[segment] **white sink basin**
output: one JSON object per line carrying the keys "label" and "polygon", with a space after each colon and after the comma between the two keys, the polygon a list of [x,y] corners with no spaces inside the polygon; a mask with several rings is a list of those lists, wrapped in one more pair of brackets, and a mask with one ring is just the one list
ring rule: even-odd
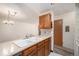
{"label": "white sink basin", "polygon": [[15,44],[20,47],[23,47],[28,45],[32,43],[37,41],[37,37],[31,37],[28,39],[22,39],[14,41],[12,42]]}
{"label": "white sink basin", "polygon": [[35,42],[39,39],[36,37],[30,37],[29,40],[33,42]]}
{"label": "white sink basin", "polygon": [[33,42],[27,39],[22,39],[20,40],[14,41],[13,43],[20,47],[22,47],[26,46],[31,43]]}

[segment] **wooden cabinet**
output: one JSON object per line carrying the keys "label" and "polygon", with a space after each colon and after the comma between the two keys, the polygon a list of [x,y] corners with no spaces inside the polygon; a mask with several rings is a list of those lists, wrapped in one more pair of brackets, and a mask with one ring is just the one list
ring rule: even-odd
{"label": "wooden cabinet", "polygon": [[28,48],[22,51],[21,54],[23,56],[45,56],[49,55],[51,48],[51,44],[50,46],[51,42],[50,44],[51,38],[48,38],[44,40]]}
{"label": "wooden cabinet", "polygon": [[52,28],[52,23],[51,18],[51,14],[44,14],[46,15],[39,16],[39,28],[42,29],[48,29]]}
{"label": "wooden cabinet", "polygon": [[51,50],[51,37],[47,39],[49,39],[49,54]]}
{"label": "wooden cabinet", "polygon": [[45,54],[44,42],[43,40],[42,42],[38,43],[38,56],[44,56]]}
{"label": "wooden cabinet", "polygon": [[39,16],[39,29],[45,28],[44,27],[44,17],[43,16]]}
{"label": "wooden cabinet", "polygon": [[49,39],[45,40],[45,56],[49,55],[49,40],[47,40]]}
{"label": "wooden cabinet", "polygon": [[22,56],[36,56],[37,54],[37,45],[33,45],[35,46],[29,47],[29,48],[24,50],[23,52],[22,50]]}
{"label": "wooden cabinet", "polygon": [[50,54],[51,48],[51,41],[50,43],[51,39],[52,38],[47,38],[47,39],[39,43],[38,44],[38,56],[48,56]]}
{"label": "wooden cabinet", "polygon": [[45,56],[49,55],[51,50],[51,38],[49,38],[45,40]]}

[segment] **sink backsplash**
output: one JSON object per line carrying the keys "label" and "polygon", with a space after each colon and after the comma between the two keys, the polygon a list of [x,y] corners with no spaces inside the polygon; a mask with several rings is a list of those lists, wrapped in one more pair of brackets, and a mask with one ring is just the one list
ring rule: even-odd
{"label": "sink backsplash", "polygon": [[40,29],[41,36],[42,35],[46,35],[51,34],[51,31],[53,30],[49,29]]}

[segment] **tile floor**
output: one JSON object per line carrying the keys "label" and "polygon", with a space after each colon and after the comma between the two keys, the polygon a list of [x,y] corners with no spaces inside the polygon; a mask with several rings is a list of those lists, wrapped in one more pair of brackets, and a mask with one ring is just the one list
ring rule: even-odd
{"label": "tile floor", "polygon": [[54,46],[54,50],[53,51],[55,52],[51,52],[49,56],[73,56],[74,55],[73,51],[67,48],[56,46]]}
{"label": "tile floor", "polygon": [[59,54],[54,52],[51,52],[49,56],[63,56]]}
{"label": "tile floor", "polygon": [[64,56],[74,56],[74,55],[73,51],[69,49],[64,47],[54,46],[54,51],[53,49],[54,52]]}

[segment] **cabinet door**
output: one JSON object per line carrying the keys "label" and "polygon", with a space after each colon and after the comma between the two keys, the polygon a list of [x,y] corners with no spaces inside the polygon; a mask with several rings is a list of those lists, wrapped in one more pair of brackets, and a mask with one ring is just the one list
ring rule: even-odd
{"label": "cabinet door", "polygon": [[47,14],[43,17],[45,17],[44,22],[44,28],[49,29],[50,29],[52,25],[51,22],[52,24],[51,19],[51,15],[49,14]]}
{"label": "cabinet door", "polygon": [[49,38],[45,40],[45,56],[49,55]]}
{"label": "cabinet door", "polygon": [[42,29],[48,29],[52,28],[51,25],[52,27],[51,16],[50,14],[44,14],[46,15],[39,16],[39,28]]}
{"label": "cabinet door", "polygon": [[44,56],[45,55],[45,51],[44,42],[43,40],[42,42],[38,43],[38,56]]}
{"label": "cabinet door", "polygon": [[38,56],[37,52],[31,55],[32,56]]}
{"label": "cabinet door", "polygon": [[49,54],[51,50],[51,36],[49,39]]}
{"label": "cabinet door", "polygon": [[49,55],[51,50],[51,36],[49,39],[48,37],[45,41],[45,56]]}
{"label": "cabinet door", "polygon": [[45,17],[41,16],[39,18],[39,28],[42,29],[44,28],[44,18]]}
{"label": "cabinet door", "polygon": [[45,43],[45,56],[49,55],[49,43],[47,43],[49,42]]}
{"label": "cabinet door", "polygon": [[45,54],[44,50],[45,51],[44,47],[43,46],[42,49],[41,47],[38,51],[38,56],[44,56]]}
{"label": "cabinet door", "polygon": [[31,47],[27,49],[26,48],[23,52],[22,50],[22,55],[25,56],[30,56],[36,53],[37,53],[37,46],[35,45]]}
{"label": "cabinet door", "polygon": [[30,56],[37,56],[38,54],[39,53],[35,50],[28,55]]}

